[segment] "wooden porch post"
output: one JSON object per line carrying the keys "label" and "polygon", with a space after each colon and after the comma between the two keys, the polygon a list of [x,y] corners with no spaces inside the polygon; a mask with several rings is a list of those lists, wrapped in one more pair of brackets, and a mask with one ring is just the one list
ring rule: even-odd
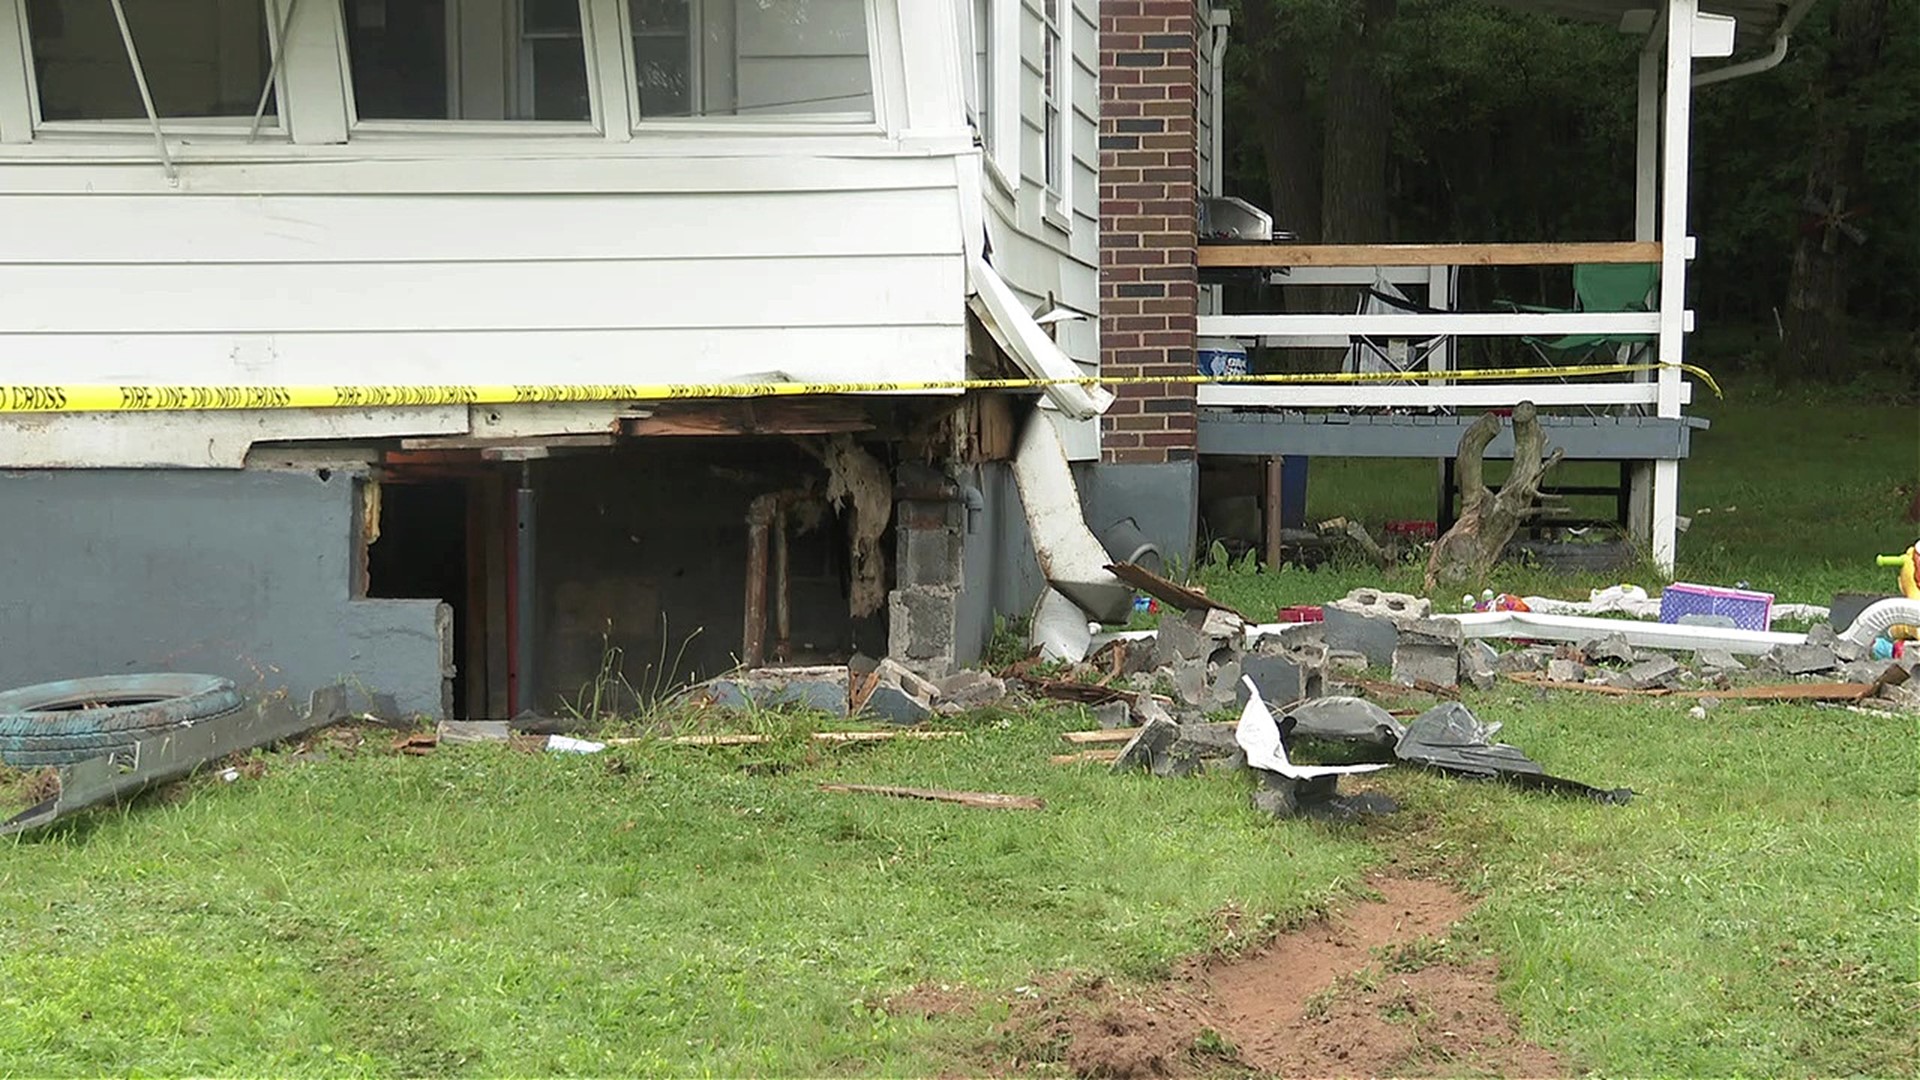
{"label": "wooden porch post", "polygon": [[[1665,24],[1657,21],[1648,31],[1639,55],[1636,124],[1634,240],[1644,242],[1657,242],[1660,159],[1661,78]],[[1654,464],[1649,461],[1630,462],[1627,480],[1629,496],[1625,523],[1629,536],[1652,543]],[[1635,377],[1641,380],[1652,380],[1650,372]]]}
{"label": "wooden porch post", "polygon": [[[1686,270],[1691,244],[1687,228],[1688,171],[1693,42],[1697,0],[1667,0],[1665,125],[1662,161],[1662,193],[1659,220],[1662,254],[1658,346],[1658,357],[1663,366],[1658,375],[1657,415],[1663,419],[1682,416],[1680,363],[1683,359],[1686,324]],[[1669,573],[1674,567],[1676,549],[1679,461],[1667,458],[1654,464],[1651,550],[1656,564]]]}

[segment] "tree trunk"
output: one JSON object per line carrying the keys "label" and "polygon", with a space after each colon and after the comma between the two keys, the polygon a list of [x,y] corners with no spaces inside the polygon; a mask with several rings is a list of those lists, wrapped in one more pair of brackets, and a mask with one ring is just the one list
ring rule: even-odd
{"label": "tree trunk", "polygon": [[1397,9],[1397,0],[1355,0],[1334,50],[1328,78],[1322,199],[1322,237],[1328,242],[1374,243],[1388,240],[1388,157],[1392,123],[1390,90],[1383,56],[1384,40]]}
{"label": "tree trunk", "polygon": [[1815,87],[1817,130],[1806,180],[1804,224],[1795,242],[1784,317],[1784,370],[1808,379],[1825,380],[1839,376],[1847,366],[1847,306],[1850,262],[1857,239],[1848,235],[1847,192],[1861,192],[1867,146],[1859,112],[1861,83],[1874,71],[1886,40],[1888,0],[1841,0],[1831,9],[1832,33],[1825,67]]}
{"label": "tree trunk", "polygon": [[1321,145],[1319,124],[1307,101],[1308,72],[1303,41],[1276,13],[1277,0],[1248,0],[1241,9],[1248,48],[1254,50],[1258,61],[1253,65],[1256,112],[1270,195],[1269,211],[1273,214],[1276,229],[1295,233],[1302,241],[1315,242],[1321,237]]}
{"label": "tree trunk", "polygon": [[1440,586],[1456,587],[1481,584],[1488,578],[1505,548],[1535,502],[1547,472],[1563,457],[1561,449],[1545,455],[1546,437],[1532,402],[1522,402],[1512,411],[1515,447],[1512,469],[1499,492],[1488,490],[1483,480],[1484,451],[1502,429],[1501,419],[1494,412],[1481,415],[1462,436],[1457,455],[1463,510],[1453,527],[1433,545],[1425,579],[1425,589],[1430,593]]}

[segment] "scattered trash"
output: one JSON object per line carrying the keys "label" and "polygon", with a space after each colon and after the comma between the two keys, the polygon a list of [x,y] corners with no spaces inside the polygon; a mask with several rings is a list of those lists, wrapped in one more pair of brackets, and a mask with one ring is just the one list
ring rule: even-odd
{"label": "scattered trash", "polygon": [[857,784],[821,784],[817,786],[822,792],[872,794],[893,797],[953,803],[977,808],[1006,809],[1045,810],[1045,801],[1037,797],[994,793]]}
{"label": "scattered trash", "polygon": [[436,732],[428,731],[416,731],[402,734],[391,742],[391,749],[400,753],[413,756],[422,756],[432,753],[438,745],[439,738]]}
{"label": "scattered trash", "polygon": [[1629,801],[1633,793],[1627,788],[1607,790],[1549,775],[1516,747],[1491,741],[1502,725],[1482,723],[1464,704],[1449,702],[1437,706],[1410,723],[1393,753],[1401,760],[1457,775],[1483,779],[1499,779],[1523,786],[1580,794],[1602,802],[1620,804]]}
{"label": "scattered trash", "polygon": [[1679,623],[1684,615],[1722,616],[1731,619],[1736,627],[1756,631],[1767,631],[1771,625],[1774,595],[1740,588],[1729,589],[1690,583],[1675,582],[1665,588],[1660,598],[1659,621],[1663,623]]}
{"label": "scattered trash", "polygon": [[608,744],[556,734],[547,737],[545,746],[548,751],[558,753],[583,754],[594,754],[606,750]]}
{"label": "scattered trash", "polygon": [[507,721],[442,721],[437,728],[438,741],[451,745],[459,744],[509,741],[511,734]]}

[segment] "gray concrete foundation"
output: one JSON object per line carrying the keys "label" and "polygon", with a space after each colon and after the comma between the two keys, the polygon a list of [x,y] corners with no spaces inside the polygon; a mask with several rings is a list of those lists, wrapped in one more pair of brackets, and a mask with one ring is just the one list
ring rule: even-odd
{"label": "gray concrete foundation", "polygon": [[342,469],[310,471],[132,470],[17,471],[0,473],[0,517],[12,530],[0,550],[0,684],[15,686],[82,676],[159,671],[188,671],[225,676],[253,695],[285,690],[302,703],[317,688],[340,683],[359,697],[354,712],[371,708],[392,716],[444,718],[450,661],[445,609],[433,600],[354,600],[351,593],[361,526],[358,479]]}

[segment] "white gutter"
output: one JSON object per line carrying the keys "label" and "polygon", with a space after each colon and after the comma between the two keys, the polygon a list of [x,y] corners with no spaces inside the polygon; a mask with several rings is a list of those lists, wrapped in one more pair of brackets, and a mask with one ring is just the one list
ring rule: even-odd
{"label": "white gutter", "polygon": [[1701,625],[1635,622],[1626,620],[1516,612],[1437,614],[1433,617],[1458,620],[1466,638],[1526,638],[1544,640],[1579,642],[1617,634],[1636,647],[1681,651],[1686,650],[1712,649],[1749,655],[1763,655],[1778,646],[1804,644],[1805,634],[1753,631]]}
{"label": "white gutter", "polygon": [[1788,50],[1792,31],[1807,13],[1814,0],[1795,0],[1774,32],[1770,52],[1764,56],[1694,74],[1691,81],[1694,88],[1731,80],[1771,70],[1782,62]]}
{"label": "white gutter", "polygon": [[[969,302],[993,338],[1024,373],[1032,378],[1074,380],[1090,377],[1056,344],[1008,284],[984,258],[970,257],[968,263],[970,283],[974,293]],[[1067,383],[1045,387],[1046,403],[1072,419],[1083,420],[1100,415],[1111,403],[1114,395],[1098,386]]]}

